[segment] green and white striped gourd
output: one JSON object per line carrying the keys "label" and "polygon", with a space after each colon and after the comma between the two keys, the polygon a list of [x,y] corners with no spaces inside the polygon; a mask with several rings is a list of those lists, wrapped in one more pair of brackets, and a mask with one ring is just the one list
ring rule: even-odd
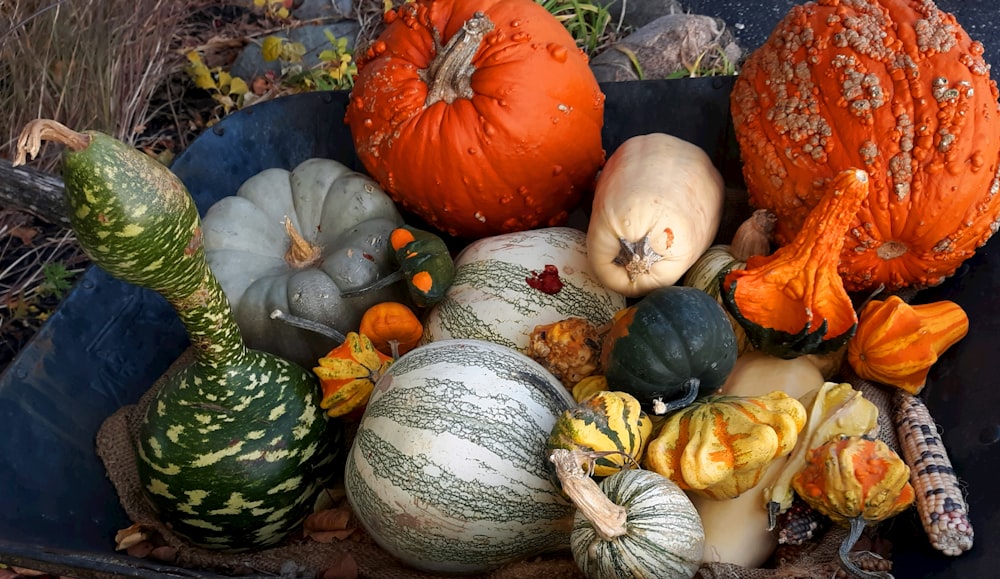
{"label": "green and white striped gourd", "polygon": [[557,448],[550,456],[564,490],[578,508],[574,521],[571,539],[571,548],[578,567],[588,579],[689,579],[695,575],[702,563],[705,541],[704,531],[699,514],[683,490],[669,479],[651,471],[640,469],[622,470],[596,483],[580,465],[588,453]]}
{"label": "green and white striped gourd", "polygon": [[194,544],[209,548],[237,551],[274,545],[302,522],[329,473],[339,429],[329,428],[320,408],[316,378],[301,367],[269,354],[246,348],[223,291],[205,260],[199,214],[183,183],[163,165],[122,142],[98,132],[77,133],[51,121],[39,120],[26,126],[21,143],[33,155],[44,139],[67,144],[61,161],[72,226],[81,246],[94,263],[123,281],[157,291],[175,308],[189,335],[194,360],[163,384],[142,420],[136,443],[139,477],[144,494],[173,530]]}
{"label": "green and white striped gourd", "polygon": [[530,334],[535,327],[573,317],[584,318],[598,327],[608,324],[617,311],[625,307],[625,297],[602,286],[593,272],[587,256],[586,233],[569,227],[552,227],[498,235],[481,239],[470,244],[457,255],[455,277],[443,300],[430,310],[425,318],[423,343],[452,338],[485,340],[525,352],[528,346]]}
{"label": "green and white striped gourd", "polygon": [[575,403],[560,382],[533,360],[509,348],[479,340],[443,340],[415,348],[397,360],[375,386],[347,458],[345,481],[348,500],[365,528],[381,547],[411,567],[436,572],[479,573],[549,550],[568,548],[573,508],[561,494],[546,460],[546,441],[558,415]]}

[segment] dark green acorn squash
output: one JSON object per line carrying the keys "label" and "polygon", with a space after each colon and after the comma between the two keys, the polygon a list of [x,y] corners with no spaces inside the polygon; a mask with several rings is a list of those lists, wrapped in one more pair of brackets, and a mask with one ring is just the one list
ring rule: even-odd
{"label": "dark green acorn squash", "polygon": [[669,286],[656,289],[634,304],[618,312],[604,340],[602,351],[602,364],[610,389],[626,392],[637,398],[648,413],[663,415],[688,405],[697,398],[708,395],[718,390],[734,367],[737,355],[736,337],[725,311],[715,299],[702,290],[684,286]]}
{"label": "dark green acorn squash", "polygon": [[19,163],[26,154],[36,154],[44,139],[67,145],[62,158],[62,169],[72,226],[81,246],[94,263],[121,280],[158,292],[175,308],[189,335],[193,361],[163,381],[142,420],[136,443],[139,483],[163,522],[196,546],[237,552],[277,544],[298,526],[311,510],[315,496],[331,475],[340,430],[322,416],[317,378],[308,371],[281,358],[246,347],[225,294],[206,262],[199,214],[183,183],[166,167],[121,141],[97,132],[78,133],[50,120],[37,120],[26,126],[19,143]]}

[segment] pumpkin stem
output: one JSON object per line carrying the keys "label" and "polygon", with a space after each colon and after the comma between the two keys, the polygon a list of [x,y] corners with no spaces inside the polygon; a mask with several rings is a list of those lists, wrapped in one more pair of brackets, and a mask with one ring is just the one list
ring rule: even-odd
{"label": "pumpkin stem", "polygon": [[850,519],[850,530],[848,535],[841,544],[838,551],[838,556],[841,568],[845,571],[852,577],[856,579],[894,579],[893,575],[887,572],[871,572],[863,570],[850,560],[849,555],[852,549],[861,536],[866,525],[865,518],[858,516]]}
{"label": "pumpkin stem", "polygon": [[691,405],[697,397],[701,381],[697,378],[690,378],[684,383],[685,392],[684,396],[677,400],[670,402],[664,402],[661,398],[657,398],[652,401],[652,410],[654,415],[662,416]]}
{"label": "pumpkin stem", "polygon": [[270,319],[275,319],[292,326],[314,332],[334,340],[338,345],[346,342],[346,336],[334,328],[322,323],[286,313],[279,309],[275,309],[270,314]]}
{"label": "pumpkin stem", "polygon": [[647,233],[639,242],[628,241],[623,238],[619,238],[620,252],[613,260],[614,264],[625,268],[630,282],[634,283],[639,276],[649,274],[652,266],[657,262],[663,259],[662,255],[658,254],[652,247],[649,241],[649,236]]}
{"label": "pumpkin stem", "polygon": [[476,11],[449,40],[445,46],[441,47],[439,30],[433,29],[434,42],[436,55],[427,68],[420,71],[420,77],[428,86],[428,92],[425,101],[425,108],[441,100],[449,104],[459,98],[471,99],[474,94],[471,87],[471,77],[475,70],[472,60],[478,51],[481,43],[486,34],[494,29],[494,23],[482,12]]}
{"label": "pumpkin stem", "polygon": [[771,235],[777,223],[777,215],[766,209],[758,209],[746,220],[740,225],[734,235],[730,250],[732,256],[738,261],[745,263],[750,256],[765,256],[770,254],[771,244]]}
{"label": "pumpkin stem", "polygon": [[549,460],[553,463],[564,492],[572,501],[580,513],[590,521],[599,537],[607,542],[627,533],[627,511],[624,507],[613,502],[606,496],[599,486],[581,466],[581,462],[591,464],[593,453],[563,449],[554,449],[549,456]]}
{"label": "pumpkin stem", "polygon": [[348,298],[359,297],[378,290],[383,289],[403,279],[404,273],[399,269],[365,287],[340,293],[340,298]]}
{"label": "pumpkin stem", "polygon": [[59,122],[48,119],[35,119],[26,125],[18,138],[13,166],[19,166],[25,164],[28,154],[34,159],[38,155],[43,141],[52,141],[66,146],[73,151],[80,151],[86,148],[90,143],[91,137],[86,134],[74,131]]}
{"label": "pumpkin stem", "polygon": [[322,259],[322,249],[318,246],[304,239],[292,223],[290,219],[286,216],[284,222],[285,229],[291,242],[289,248],[285,254],[284,259],[289,265],[296,269],[302,269],[314,266]]}

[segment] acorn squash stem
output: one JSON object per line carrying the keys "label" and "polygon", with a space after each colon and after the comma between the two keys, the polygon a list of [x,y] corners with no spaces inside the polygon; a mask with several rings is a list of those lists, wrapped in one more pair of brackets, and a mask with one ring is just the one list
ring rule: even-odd
{"label": "acorn squash stem", "polygon": [[449,40],[445,46],[441,47],[439,30],[433,30],[436,55],[427,68],[421,71],[421,77],[428,86],[425,108],[441,100],[450,103],[459,98],[470,98],[474,95],[471,86],[471,78],[475,68],[472,62],[486,34],[495,28],[493,23],[483,12],[476,12]]}
{"label": "acorn squash stem", "polygon": [[591,522],[598,536],[607,542],[627,533],[627,510],[622,506],[615,503],[607,497],[597,484],[581,466],[581,461],[590,463],[593,453],[563,449],[555,449],[550,453],[549,460],[553,463],[564,492],[572,501],[579,512]]}
{"label": "acorn squash stem", "polygon": [[678,400],[665,402],[659,398],[653,400],[653,414],[660,416],[666,415],[674,411],[692,404],[698,395],[701,382],[698,378],[691,378],[685,382],[684,387],[685,395]]}

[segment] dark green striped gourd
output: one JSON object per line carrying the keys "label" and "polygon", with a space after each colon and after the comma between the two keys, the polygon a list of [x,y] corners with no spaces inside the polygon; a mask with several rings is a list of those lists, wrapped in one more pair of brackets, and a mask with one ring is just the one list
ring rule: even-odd
{"label": "dark green striped gourd", "polygon": [[169,301],[186,327],[193,352],[193,362],[171,377],[152,401],[142,423],[136,446],[141,487],[164,521],[194,544],[213,549],[244,550],[270,546],[280,541],[304,519],[331,469],[338,430],[328,424],[320,409],[316,377],[299,366],[245,346],[224,293],[205,260],[199,214],[183,183],[168,169],[132,147],[99,132],[75,133],[51,121],[35,121],[24,132],[68,145],[61,161],[72,225],[81,246],[93,262],[121,280],[156,291]]}

